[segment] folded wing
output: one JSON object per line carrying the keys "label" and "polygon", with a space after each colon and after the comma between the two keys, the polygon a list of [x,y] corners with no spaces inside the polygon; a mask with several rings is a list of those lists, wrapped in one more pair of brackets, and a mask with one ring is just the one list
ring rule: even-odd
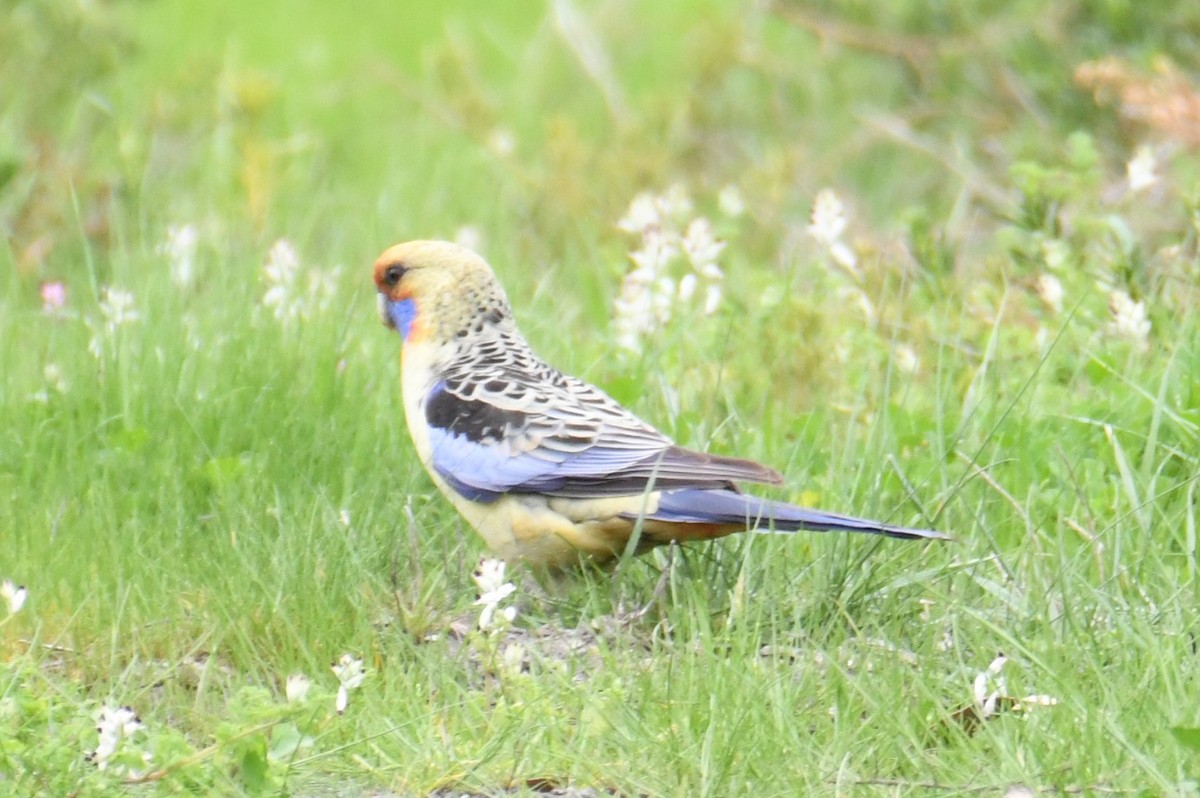
{"label": "folded wing", "polygon": [[753,461],[716,456],[684,449],[616,404],[610,398],[585,383],[570,386],[575,389],[554,401],[539,401],[528,392],[505,391],[498,381],[493,392],[475,385],[471,391],[443,381],[427,397],[425,412],[430,434],[432,468],[456,490],[474,501],[491,501],[506,493],[536,493],[559,497],[588,498],[640,494],[649,489],[687,488],[704,489],[730,489],[739,481],[776,484],[782,480],[777,472]]}

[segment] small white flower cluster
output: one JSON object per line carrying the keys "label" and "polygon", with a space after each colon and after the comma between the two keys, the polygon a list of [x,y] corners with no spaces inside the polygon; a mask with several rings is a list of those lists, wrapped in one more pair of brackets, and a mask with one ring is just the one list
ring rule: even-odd
{"label": "small white flower cluster", "polygon": [[517,145],[517,139],[512,130],[506,127],[496,127],[489,135],[486,142],[486,147],[491,153],[499,158],[507,158],[515,152]]}
{"label": "small white flower cluster", "polygon": [[311,682],[307,676],[303,673],[298,672],[288,676],[285,685],[285,692],[286,698],[289,703],[302,703],[306,698],[311,686]]}
{"label": "small white flower cluster", "polygon": [[916,374],[920,367],[920,359],[913,347],[904,343],[896,343],[892,349],[892,356],[893,362],[899,371],[906,374]]}
{"label": "small white flower cluster", "polygon": [[[331,669],[339,681],[339,687],[336,699],[336,710],[339,715],[343,714],[348,705],[350,692],[362,686],[366,676],[363,660],[346,653],[331,665]],[[294,686],[292,681],[297,677],[291,677],[288,681],[288,691],[296,691],[301,697],[296,700],[302,700],[303,694],[307,693],[307,678],[301,683],[298,679]],[[291,700],[291,692],[289,692],[289,700]]]}
{"label": "small white flower cluster", "polygon": [[[691,302],[704,282],[704,314],[709,315],[716,311],[721,301],[724,274],[717,261],[726,243],[716,238],[710,221],[704,216],[692,217],[693,203],[682,185],[675,185],[662,194],[644,192],[636,196],[617,226],[620,230],[640,237],[640,248],[628,254],[635,267],[623,278],[620,294],[614,302],[614,322],[618,344],[634,352],[641,350],[641,338],[670,320],[676,302]],[[732,186],[722,191],[721,206],[731,215],[745,211],[740,196]],[[690,267],[679,279],[675,276],[682,261]]]}
{"label": "small white flower cluster", "polygon": [[295,247],[285,239],[279,239],[272,247],[268,254],[263,270],[263,280],[267,287],[262,299],[262,305],[270,310],[276,319],[287,322],[297,319],[306,319],[328,307],[336,291],[336,279],[341,269],[326,270],[308,269],[306,282],[301,280],[301,263]]}
{"label": "small white flower cluster", "polygon": [[[334,706],[338,715],[343,714],[348,706],[351,692],[361,687],[368,675],[362,659],[349,653],[344,653],[330,665],[331,669],[339,684]],[[311,680],[303,672],[297,672],[288,676],[285,682],[285,695],[288,703],[298,704],[306,701],[312,685]]]}
{"label": "small white flower cluster", "polygon": [[[113,762],[114,758],[127,752],[136,754],[138,741],[133,738],[142,736],[146,728],[134,710],[128,706],[116,708],[105,706],[100,712],[97,723],[97,730],[99,737],[97,748],[87,756],[101,770],[106,770],[112,765],[114,771],[136,778],[142,774],[136,770],[127,770],[125,765],[118,762]],[[151,754],[147,751],[140,751],[140,761],[147,765],[151,760]]]}
{"label": "small white flower cluster", "polygon": [[474,225],[462,225],[455,232],[453,241],[460,246],[478,253],[482,253],[486,245],[486,238],[482,229]]}
{"label": "small white flower cluster", "polygon": [[1133,158],[1127,163],[1126,170],[1129,189],[1131,193],[1137,193],[1149,188],[1159,182],[1159,177],[1157,173],[1157,159],[1153,146],[1143,145],[1136,150]]}
{"label": "small white flower cluster", "polygon": [[261,303],[273,312],[276,318],[282,320],[299,315],[302,309],[295,295],[297,279],[300,268],[299,258],[293,245],[285,239],[279,239],[272,247],[264,264],[263,275],[267,288]]}
{"label": "small white flower cluster", "polygon": [[195,224],[170,225],[167,229],[166,240],[157,249],[158,254],[166,256],[169,264],[171,279],[179,288],[188,288],[194,280],[194,269],[196,252],[199,241],[199,235]]}
{"label": "small white flower cluster", "polygon": [[1007,686],[1005,678],[1002,674],[1002,670],[1007,661],[1007,657],[1001,653],[988,665],[987,669],[978,673],[973,682],[973,696],[975,705],[984,719],[996,714],[998,700],[1006,694]]}
{"label": "small white flower cluster", "polygon": [[837,265],[854,274],[857,274],[857,257],[852,249],[842,241],[842,236],[846,229],[848,221],[845,205],[833,190],[827,188],[818,192],[814,200],[808,230],[809,234],[822,246]]}
{"label": "small white flower cluster", "polygon": [[107,329],[113,331],[118,327],[130,324],[139,320],[140,316],[134,305],[135,301],[132,293],[109,287],[103,290],[99,307]]}
{"label": "small white flower cluster", "polygon": [[[1144,300],[1135,301],[1126,290],[1115,288],[1113,278],[1109,277],[1098,281],[1099,289],[1107,294],[1110,320],[1104,331],[1110,336],[1131,341],[1145,349],[1152,326],[1147,316]],[[1072,249],[1068,242],[1057,238],[1049,238],[1041,242],[1041,256],[1044,263],[1050,270],[1037,276],[1032,285],[1036,297],[1053,313],[1061,313],[1065,298],[1065,289],[1060,279],[1052,272],[1060,270],[1068,263]],[[1137,148],[1126,164],[1125,189],[1129,195],[1142,193],[1162,182],[1157,152],[1151,145],[1142,145]],[[1133,234],[1125,220],[1116,214],[1108,217],[1110,228],[1121,240],[1128,240]]]}
{"label": "small white flower cluster", "polygon": [[721,212],[727,216],[732,217],[739,217],[745,213],[746,207],[740,190],[736,185],[730,184],[723,187],[718,194],[718,207]]}
{"label": "small white flower cluster", "polygon": [[30,400],[43,404],[49,403],[52,394],[65,394],[68,389],[68,384],[60,366],[55,363],[47,363],[43,368],[43,376],[45,383],[45,387],[35,392],[30,396]]}
{"label": "small white flower cluster", "polygon": [[998,653],[986,670],[979,672],[973,680],[973,694],[974,704],[981,718],[985,720],[994,715],[1000,710],[1000,702],[1006,699],[1014,711],[1021,711],[1034,706],[1053,706],[1058,703],[1057,699],[1045,694],[1032,694],[1018,700],[1007,699],[1007,683],[1002,671],[1009,659],[1002,653]]}
{"label": "small white flower cluster", "polygon": [[10,616],[20,611],[23,607],[28,597],[28,590],[22,585],[17,585],[7,579],[0,583],[0,598],[4,601]]}
{"label": "small white flower cluster", "polygon": [[515,620],[517,613],[517,607],[511,605],[501,608],[501,604],[510,598],[516,589],[512,583],[505,580],[506,564],[502,559],[483,558],[471,575],[479,590],[479,595],[474,605],[483,607],[477,625],[482,632],[493,633],[501,631]]}
{"label": "small white flower cluster", "polygon": [[1046,272],[1038,276],[1035,285],[1035,290],[1040,300],[1055,313],[1061,313],[1065,292],[1061,281],[1053,274]]}
{"label": "small white flower cluster", "polygon": [[1109,334],[1128,339],[1145,348],[1151,329],[1151,323],[1146,314],[1144,301],[1134,301],[1127,292],[1118,289],[1110,292],[1108,304],[1112,318],[1108,327]]}
{"label": "small white flower cluster", "polygon": [[1040,242],[1040,254],[1042,263],[1050,270],[1041,273],[1034,281],[1033,289],[1040,301],[1054,314],[1061,313],[1065,296],[1065,290],[1060,278],[1053,272],[1062,270],[1068,263],[1072,255],[1070,243],[1057,238],[1048,238]]}
{"label": "small white flower cluster", "polygon": [[135,323],[141,318],[135,306],[135,299],[132,293],[111,287],[102,288],[99,306],[102,321],[98,330],[89,320],[88,325],[94,330],[88,346],[89,352],[97,358],[101,357],[106,339],[110,340],[114,338],[118,328]]}

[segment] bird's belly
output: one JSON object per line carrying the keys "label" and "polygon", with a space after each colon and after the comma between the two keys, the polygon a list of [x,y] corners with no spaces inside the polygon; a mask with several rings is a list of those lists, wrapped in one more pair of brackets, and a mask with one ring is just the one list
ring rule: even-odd
{"label": "bird's belly", "polygon": [[606,513],[573,518],[556,505],[558,501],[537,495],[507,495],[488,505],[475,505],[470,508],[460,508],[491,549],[506,560],[523,562],[544,567],[557,568],[578,564],[581,559],[607,560],[622,553],[633,526],[631,520]]}
{"label": "bird's belly", "polygon": [[451,488],[435,473],[430,474],[438,486],[496,555],[510,562],[522,562],[540,567],[559,568],[576,565],[583,559],[603,562],[621,555],[634,527],[634,521],[618,514],[622,507],[596,507],[587,502],[583,515],[571,511],[577,509],[570,500],[553,499],[539,495],[506,495],[491,503],[470,502]]}

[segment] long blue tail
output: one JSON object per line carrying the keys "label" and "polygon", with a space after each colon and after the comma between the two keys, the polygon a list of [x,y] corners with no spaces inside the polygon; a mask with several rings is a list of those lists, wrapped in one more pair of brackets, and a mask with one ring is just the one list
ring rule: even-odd
{"label": "long blue tail", "polygon": [[798,506],[726,490],[680,489],[660,493],[657,511],[646,516],[648,520],[685,523],[745,524],[749,528],[772,528],[782,531],[810,530],[815,531],[845,531],[878,534],[905,539],[951,539],[948,535],[932,530],[897,526],[881,522],[803,508]]}

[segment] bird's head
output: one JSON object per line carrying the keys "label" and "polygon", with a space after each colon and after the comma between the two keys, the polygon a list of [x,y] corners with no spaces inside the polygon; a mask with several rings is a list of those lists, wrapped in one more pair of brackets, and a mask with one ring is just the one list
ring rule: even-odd
{"label": "bird's head", "polygon": [[406,343],[430,340],[445,341],[482,323],[486,319],[509,318],[511,314],[505,296],[488,264],[478,254],[451,242],[418,240],[394,245],[381,254],[374,265],[374,280],[378,289],[381,319],[385,325],[398,331]]}

